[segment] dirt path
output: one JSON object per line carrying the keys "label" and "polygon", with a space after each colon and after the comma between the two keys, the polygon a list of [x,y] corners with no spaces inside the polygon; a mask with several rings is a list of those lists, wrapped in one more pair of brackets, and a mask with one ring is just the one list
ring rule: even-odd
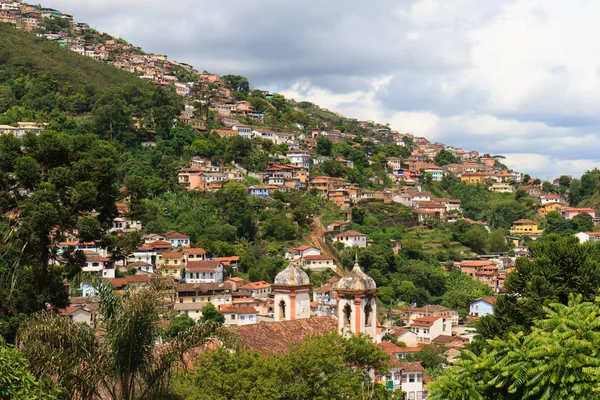
{"label": "dirt path", "polygon": [[329,257],[333,258],[337,266],[335,273],[343,277],[344,273],[341,267],[341,261],[338,256],[337,252],[330,243],[326,241],[325,236],[327,232],[326,228],[323,224],[320,217],[315,217],[310,225],[311,233],[309,242],[313,244],[316,247],[321,250],[321,253]]}

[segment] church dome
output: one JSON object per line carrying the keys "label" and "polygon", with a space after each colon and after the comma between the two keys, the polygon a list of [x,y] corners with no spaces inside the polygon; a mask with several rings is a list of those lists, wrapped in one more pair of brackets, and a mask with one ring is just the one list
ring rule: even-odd
{"label": "church dome", "polygon": [[286,285],[290,286],[299,285],[310,285],[310,281],[308,275],[298,266],[297,262],[291,261],[286,268],[276,275],[274,282],[275,285]]}
{"label": "church dome", "polygon": [[374,280],[369,276],[363,272],[357,262],[356,262],[353,269],[349,274],[345,276],[338,282],[337,289],[344,290],[350,290],[354,291],[359,290],[363,290],[363,291],[376,289],[376,284]]}

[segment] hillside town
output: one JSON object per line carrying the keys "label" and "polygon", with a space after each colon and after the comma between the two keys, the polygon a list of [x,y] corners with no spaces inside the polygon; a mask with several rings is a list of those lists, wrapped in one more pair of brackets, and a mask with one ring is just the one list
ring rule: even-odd
{"label": "hillside town", "polygon": [[[342,338],[361,338],[390,357],[385,370],[369,368],[362,372],[368,382],[404,392],[407,399],[425,399],[445,369],[464,362],[462,351],[493,337],[494,329],[508,329],[505,311],[539,287],[525,275],[543,272],[551,262],[562,265],[547,273],[556,277],[568,267],[555,261],[571,250],[589,266],[600,245],[600,221],[595,184],[564,175],[554,180],[543,180],[509,168],[501,155],[483,154],[392,129],[386,124],[347,118],[311,103],[290,101],[277,94],[250,87],[245,77],[208,72],[143,50],[120,39],[99,32],[59,10],[8,0],[0,0],[0,22],[108,67],[120,69],[140,78],[150,88],[170,93],[182,103],[166,119],[166,132],[183,131],[181,138],[158,132],[155,117],[126,108],[125,130],[136,134],[113,139],[113,119],[101,142],[88,146],[81,130],[67,140],[56,131],[69,124],[57,124],[49,111],[46,123],[23,112],[9,124],[0,124],[0,143],[8,156],[1,160],[3,189],[14,202],[2,203],[2,232],[20,246],[5,252],[9,257],[30,251],[43,266],[42,271],[62,271],[57,287],[67,292],[67,302],[55,307],[46,292],[38,293],[42,311],[97,330],[94,337],[106,336],[106,290],[125,299],[139,291],[159,289],[161,311],[153,344],[163,351],[187,333],[172,328],[182,321],[191,327],[216,321],[236,334],[244,348],[262,356],[282,355],[314,336],[338,335]],[[520,310],[546,307],[555,299],[574,301],[563,289],[563,278],[538,286],[560,293],[535,305],[528,303]],[[278,117],[277,101],[287,104],[288,111],[311,114],[310,125]],[[208,353],[221,345],[218,332],[201,345],[201,353]],[[17,339],[24,312],[18,321],[0,326]],[[191,364],[201,356],[192,352],[181,355],[181,365]],[[218,150],[233,143],[238,154],[217,155]],[[29,203],[54,204],[59,211],[48,212]],[[74,117],[82,120],[93,114],[87,111]],[[13,239],[19,229],[30,235]],[[60,215],[63,208],[74,215]]]}

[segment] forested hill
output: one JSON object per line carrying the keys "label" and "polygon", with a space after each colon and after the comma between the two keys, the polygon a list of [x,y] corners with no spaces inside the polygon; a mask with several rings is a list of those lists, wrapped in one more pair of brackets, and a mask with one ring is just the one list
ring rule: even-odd
{"label": "forested hill", "polygon": [[[20,78],[21,86],[28,86],[26,80],[30,79],[43,78],[46,85],[54,85],[58,93],[65,96],[85,90],[103,92],[116,86],[131,85],[149,90],[152,85],[132,74],[80,55],[58,45],[45,38],[39,38],[32,34],[16,29],[9,24],[0,23],[0,78],[0,82],[12,78]],[[50,82],[44,78],[51,78]],[[7,95],[3,92],[2,97]]]}

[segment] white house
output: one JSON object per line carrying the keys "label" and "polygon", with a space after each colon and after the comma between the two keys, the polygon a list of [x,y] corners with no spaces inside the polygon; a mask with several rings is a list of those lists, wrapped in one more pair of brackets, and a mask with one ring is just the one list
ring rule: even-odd
{"label": "white house", "polygon": [[291,150],[286,153],[286,157],[289,159],[291,164],[308,169],[310,168],[311,164],[312,157],[308,151],[304,150]]}
{"label": "white house", "polygon": [[263,298],[267,297],[271,292],[271,285],[264,281],[260,281],[256,282],[252,282],[239,287],[240,290],[244,290],[249,291],[252,298]]}
{"label": "white house", "polygon": [[417,346],[418,341],[417,339],[417,335],[409,329],[395,328],[389,334],[395,338],[398,341],[405,343],[407,347],[413,347]]}
{"label": "white house", "polygon": [[258,311],[252,306],[220,306],[219,311],[224,314],[225,318],[224,326],[234,326],[254,324],[257,323],[258,315]]}
{"label": "white house", "polygon": [[303,258],[303,267],[311,270],[315,272],[319,272],[324,271],[328,269],[334,269],[336,266],[333,258],[329,257],[325,255],[308,255]]}
{"label": "white house", "polygon": [[600,232],[580,232],[576,234],[573,235],[575,236],[579,239],[580,243],[585,243],[589,241],[590,242],[594,243],[600,239]]}
{"label": "white house", "polygon": [[411,202],[426,201],[431,201],[431,194],[428,192],[414,192],[410,194],[411,198]]}
{"label": "white house", "polygon": [[419,318],[432,316],[435,317],[441,316],[450,318],[452,325],[459,325],[459,313],[455,310],[448,307],[443,306],[439,305],[427,305],[423,307],[411,307],[404,311],[404,315],[408,318],[408,322],[411,323]]}
{"label": "white house", "polygon": [[441,316],[430,316],[418,318],[410,324],[411,331],[417,335],[417,341],[420,343],[429,343],[434,339],[441,335],[451,335],[452,324],[450,318]]}
{"label": "white house", "polygon": [[554,203],[561,202],[561,200],[559,196],[554,194],[549,194],[541,197],[540,196],[540,201],[541,205],[543,205],[549,203]]}
{"label": "white house", "polygon": [[96,255],[86,256],[86,265],[82,269],[83,272],[88,272],[103,278],[115,278],[115,270],[114,265],[109,258],[103,257]]}
{"label": "white house", "polygon": [[87,305],[83,304],[78,304],[76,305],[72,305],[68,306],[64,309],[60,310],[61,314],[75,322],[85,323],[91,326],[93,321],[93,313],[91,309],[89,309]]}
{"label": "white house", "polygon": [[238,132],[238,135],[246,139],[252,139],[254,136],[251,128],[245,125],[239,124],[232,126],[232,129]]}
{"label": "white house", "polygon": [[494,297],[486,297],[488,298],[483,298],[475,300],[470,304],[470,308],[469,315],[473,317],[482,317],[488,315],[493,315],[493,306],[497,299]]}
{"label": "white house", "polygon": [[308,245],[304,245],[292,249],[287,251],[285,256],[287,259],[291,259],[304,258],[308,256],[317,255],[321,254],[320,250],[312,246]]}
{"label": "white house", "polygon": [[253,136],[259,138],[267,140],[271,140],[273,142],[277,141],[276,140],[276,133],[271,131],[265,131],[256,130],[252,131]]}
{"label": "white house", "polygon": [[165,240],[169,242],[169,244],[170,242],[172,247],[190,247],[190,237],[184,234],[172,230],[172,231],[167,232],[164,234]]}
{"label": "white house", "polygon": [[334,238],[335,242],[343,243],[345,247],[350,247],[355,246],[362,247],[366,247],[367,243],[367,239],[366,235],[356,231],[351,230],[337,234]]}
{"label": "white house", "polygon": [[420,362],[404,362],[399,359],[397,351],[403,349],[389,342],[382,342],[378,344],[390,357],[391,364],[387,375],[379,375],[375,377],[376,381],[383,384],[389,389],[402,390],[405,394],[405,398],[413,400],[426,398],[427,393],[423,386],[424,369]]}
{"label": "white house", "polygon": [[142,222],[133,220],[127,217],[117,217],[113,219],[112,226],[109,230],[109,232],[113,232],[120,231],[124,232],[137,231],[142,231]]}
{"label": "white house", "polygon": [[220,261],[209,260],[207,261],[191,261],[187,263],[185,270],[184,278],[185,282],[192,283],[217,282],[223,282],[223,265]]}

